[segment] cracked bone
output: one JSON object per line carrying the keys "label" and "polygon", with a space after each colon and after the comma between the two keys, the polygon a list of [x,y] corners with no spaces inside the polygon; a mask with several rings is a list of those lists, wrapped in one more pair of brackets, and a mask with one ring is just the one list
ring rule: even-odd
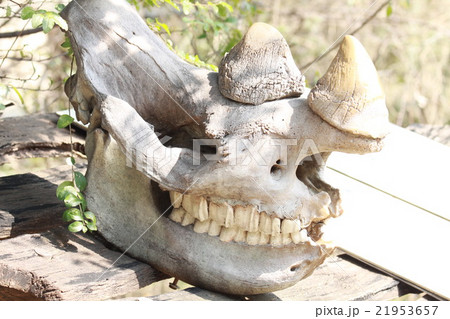
{"label": "cracked bone", "polygon": [[[280,220],[297,219],[308,226],[327,217],[324,205],[333,206],[334,216],[340,215],[340,200],[338,192],[321,180],[321,173],[326,165],[318,162],[306,165],[303,160],[315,155],[325,156],[334,151],[362,154],[381,150],[383,142],[375,126],[386,120],[379,116],[376,121],[366,116],[358,116],[340,126],[323,118],[313,104],[322,97],[339,97],[343,90],[356,96],[347,84],[343,85],[333,71],[327,75],[327,86],[320,84],[310,93],[306,88],[300,97],[275,99],[255,107],[230,100],[222,95],[218,82],[219,74],[195,67],[183,61],[167,48],[139,17],[133,8],[125,1],[103,0],[78,0],[71,2],[61,14],[69,25],[69,35],[77,62],[77,73],[66,82],[65,90],[80,118],[89,124],[85,147],[89,163],[86,196],[90,210],[96,213],[102,235],[110,242],[163,272],[199,287],[226,293],[243,295],[270,292],[291,286],[308,275],[322,263],[333,248],[310,241],[306,230],[290,233],[294,246],[281,232]],[[232,241],[243,236],[246,231],[235,226],[232,206],[240,206],[257,205],[259,212],[259,245],[246,245]],[[187,193],[193,197],[179,207],[189,209],[180,224],[162,216],[166,195],[164,191]],[[216,160],[208,160],[209,153],[200,154],[201,161],[196,165],[192,142],[199,139],[214,139],[219,142]],[[338,76],[354,79],[354,83],[374,85],[362,71],[364,62],[357,62],[358,71],[340,66]],[[264,142],[257,150],[262,162],[252,158],[250,149],[240,147],[234,141],[246,140],[253,145]],[[264,78],[255,65],[264,60],[249,59],[249,66],[256,78]],[[210,213],[204,202],[211,199],[225,207],[224,213],[214,214],[215,206],[209,203]],[[209,220],[209,236],[192,231]],[[280,140],[294,141],[284,151],[272,143]],[[259,103],[267,92],[250,95],[250,103]],[[358,103],[365,106],[363,114],[372,113],[371,100]],[[306,141],[314,141],[314,147],[301,152]],[[142,239],[133,244],[135,239],[129,234],[143,234]],[[301,87],[301,79],[287,90]],[[280,75],[273,83],[287,80]],[[321,198],[317,197],[322,191],[330,196]],[[282,70],[295,70],[292,64]],[[271,174],[273,166],[277,168],[277,175]],[[121,16],[111,23],[110,16]],[[198,199],[198,205],[192,203],[192,198]],[[359,49],[355,49],[356,56],[361,56]],[[262,46],[270,43],[262,39]]]}

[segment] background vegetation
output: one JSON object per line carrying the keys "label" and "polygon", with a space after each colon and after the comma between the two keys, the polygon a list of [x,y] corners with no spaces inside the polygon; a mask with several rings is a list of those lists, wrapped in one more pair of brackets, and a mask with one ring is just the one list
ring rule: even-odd
{"label": "background vegetation", "polygon": [[[335,52],[324,55],[343,34],[354,33],[362,42],[373,59],[386,92],[392,122],[404,126],[417,122],[435,124],[450,124],[449,89],[450,70],[448,66],[450,61],[450,11],[446,10],[446,0],[427,0],[419,1],[397,0],[387,1],[377,0],[339,0],[335,1],[263,0],[256,1],[240,0],[216,1],[162,0],[128,0],[136,7],[152,29],[161,34],[164,41],[186,59],[200,66],[214,69],[222,57],[241,37],[251,23],[258,21],[268,22],[278,28],[289,42],[296,63],[305,74],[310,87],[324,73]],[[2,0],[0,6],[0,103],[4,105],[15,104],[3,111],[4,115],[40,112],[50,112],[67,107],[67,102],[62,90],[63,81],[67,77],[70,63],[67,51],[60,46],[64,41],[63,33],[56,27],[46,36],[41,32],[17,36],[22,31],[33,30],[31,20],[21,20],[22,9],[27,6],[56,12],[55,6],[69,1]]]}

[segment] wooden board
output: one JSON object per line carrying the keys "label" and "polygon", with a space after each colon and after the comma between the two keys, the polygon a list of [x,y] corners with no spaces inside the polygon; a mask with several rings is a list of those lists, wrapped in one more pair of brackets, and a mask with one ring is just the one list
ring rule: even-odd
{"label": "wooden board", "polygon": [[57,228],[41,234],[32,234],[24,235],[11,239],[0,241],[0,285],[3,289],[3,299],[9,299],[5,295],[9,290],[11,297],[16,298],[22,293],[43,300],[104,300],[138,289],[167,277],[149,266],[120,253],[109,249],[88,235],[81,235],[69,233],[66,228]]}
{"label": "wooden board", "polygon": [[[63,203],[56,198],[56,188],[63,181],[71,179],[71,167],[68,165],[63,166],[37,172],[10,176],[0,178],[0,240],[6,238],[15,237],[27,233],[36,233],[46,231],[58,226],[64,225],[62,218],[65,207]],[[87,166],[79,166],[76,170],[84,173]]]}
{"label": "wooden board", "polygon": [[333,154],[327,164],[333,169],[326,170],[325,179],[335,187],[341,189],[345,214],[331,223],[327,233],[337,245],[354,256],[443,299],[450,299],[450,261],[446,253],[450,242],[450,212],[446,200],[449,190],[445,185],[450,179],[450,169],[446,168],[450,160],[450,148],[436,143],[423,137],[400,128],[394,128],[393,132],[386,141],[386,145],[382,152],[363,156],[343,154]]}
{"label": "wooden board", "polygon": [[[1,139],[0,146],[0,165],[15,159],[35,157],[45,157],[70,156],[70,139],[68,129],[57,129],[56,124],[59,116],[55,114],[39,114],[37,115],[30,115],[21,117],[5,118],[0,119],[0,135]],[[79,131],[74,130],[73,139],[73,143],[74,151],[80,154],[84,154],[84,134],[81,130]]]}
{"label": "wooden board", "polygon": [[450,180],[450,148],[425,137],[396,126],[392,125],[392,133],[385,140],[385,145],[382,151],[378,153],[359,155],[339,153],[332,153],[327,162],[327,166],[352,178],[362,182],[430,212],[440,216],[450,221],[450,209],[446,200],[449,195],[448,184]]}

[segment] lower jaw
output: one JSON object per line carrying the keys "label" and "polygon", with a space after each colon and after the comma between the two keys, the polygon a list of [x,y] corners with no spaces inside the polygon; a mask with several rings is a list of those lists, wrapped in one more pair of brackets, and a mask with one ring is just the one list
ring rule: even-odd
{"label": "lower jaw", "polygon": [[251,295],[271,292],[287,288],[312,274],[315,269],[333,252],[334,248],[329,245],[305,242],[280,246],[266,245],[251,245],[241,242],[237,243],[233,241],[227,242],[221,241],[219,237],[213,237],[205,233],[200,234],[193,231],[193,226],[183,226],[166,218],[163,218],[165,241],[178,243],[165,250],[157,258],[153,258],[153,266],[161,271],[197,287],[228,294],[241,295]]}

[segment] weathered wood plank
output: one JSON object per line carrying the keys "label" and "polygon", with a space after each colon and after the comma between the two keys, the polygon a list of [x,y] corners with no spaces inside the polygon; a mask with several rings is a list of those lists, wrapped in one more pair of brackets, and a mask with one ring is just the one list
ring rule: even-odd
{"label": "weathered wood plank", "polygon": [[392,133],[386,137],[384,149],[378,153],[362,155],[334,153],[328,159],[327,166],[346,175],[383,191],[444,218],[450,221],[450,210],[447,203],[448,191],[446,184],[450,179],[450,170],[447,166],[450,162],[450,148],[425,137],[396,126],[392,125]]}
{"label": "weathered wood plank", "polygon": [[[71,179],[71,169],[68,165],[37,172],[10,176],[0,178],[0,240],[5,238],[14,237],[27,233],[36,233],[46,231],[58,226],[63,225],[62,214],[65,209],[64,204],[56,198],[56,187],[63,181]],[[84,174],[86,167],[81,165],[76,169]]]}
{"label": "weathered wood plank", "polygon": [[444,299],[450,299],[450,261],[446,253],[448,243],[450,243],[450,222],[442,218],[387,194],[341,174],[327,169],[325,177],[332,185],[340,189],[343,200],[344,214],[340,217],[328,223],[326,232],[339,247],[360,259],[401,279],[429,293]]}
{"label": "weathered wood plank", "polygon": [[398,281],[388,276],[383,274],[369,266],[365,265],[346,255],[335,255],[331,256],[309,277],[301,281],[292,287],[283,290],[265,294],[250,296],[229,296],[204,290],[199,288],[189,288],[184,290],[152,297],[150,299],[161,301],[172,300],[187,300],[191,301],[204,300],[218,300],[222,301],[233,300],[273,300],[296,301],[302,300],[306,301],[311,300],[321,301],[332,300],[387,300],[395,298],[399,296]]}
{"label": "weathered wood plank", "polygon": [[[70,142],[69,131],[66,129],[58,129],[56,125],[59,116],[55,114],[39,114],[37,115],[30,115],[21,117],[7,118],[0,119],[0,135],[1,139],[0,148],[0,165],[15,159],[35,157],[45,157],[70,156]],[[84,154],[84,133],[80,130],[74,130],[73,139],[73,147],[75,152]]]}
{"label": "weathered wood plank", "polygon": [[167,277],[167,276],[142,263],[120,253],[108,249],[98,241],[87,235],[80,235],[69,233],[65,228],[57,228],[51,231],[40,234],[29,234],[6,240],[0,241],[0,286],[11,291],[18,291],[45,300],[103,300],[138,289]]}

